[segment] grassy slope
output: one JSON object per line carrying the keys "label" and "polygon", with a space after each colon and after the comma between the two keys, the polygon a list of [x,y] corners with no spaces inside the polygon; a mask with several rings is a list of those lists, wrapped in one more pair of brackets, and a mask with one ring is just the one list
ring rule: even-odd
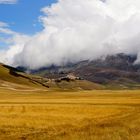
{"label": "grassy slope", "polygon": [[[27,75],[27,74],[16,72],[13,69],[12,67],[5,66],[1,64],[0,67],[0,84],[4,82],[8,82],[4,84],[6,85],[6,84],[10,85],[10,87],[14,86],[14,89],[16,86],[12,84],[16,84],[21,85],[25,87],[26,86],[31,87],[44,88],[46,88],[42,86],[46,86],[50,88],[50,89],[59,90],[84,90],[99,89],[103,89],[104,87],[98,84],[93,83],[88,81],[82,80],[73,81],[69,82],[63,81],[59,83],[53,82],[52,81],[47,83],[46,82],[44,79],[38,76]],[[36,81],[35,83],[35,79],[37,79]],[[13,74],[13,70],[14,72]]]}
{"label": "grassy slope", "polygon": [[[15,75],[10,72],[12,68],[10,67],[5,67],[5,66],[1,64],[0,67],[0,85],[4,82],[9,82],[4,84],[10,84],[11,88],[12,86],[17,87],[17,85],[12,85],[14,84],[18,84],[18,89],[20,84],[21,86],[22,84],[22,88],[26,88],[25,86],[31,87],[35,88],[33,87],[39,88],[43,88],[42,84],[43,85],[45,85],[51,89],[58,90],[84,90],[101,89],[110,89],[114,90],[123,89],[140,89],[140,84],[134,82],[127,79],[121,79],[118,81],[116,80],[104,85],[97,84],[89,81],[84,80],[70,81],[72,82],[61,81],[60,83],[50,82],[47,83],[42,80],[38,81],[33,80],[33,76],[34,78],[36,77],[41,78],[38,76],[28,75],[23,73],[19,73],[18,71],[18,75]],[[39,83],[40,81],[40,85]]]}
{"label": "grassy slope", "polygon": [[26,92],[22,91],[12,91],[5,89],[1,90],[0,91],[0,139],[3,140],[7,139],[8,140],[33,140],[85,140],[140,140],[140,131],[139,127],[140,123],[140,90],[128,91],[94,91],[72,92],[52,92],[38,91],[34,92],[32,91]]}
{"label": "grassy slope", "polygon": [[78,80],[76,81],[69,81],[71,82],[62,81],[59,83],[52,83],[48,84],[50,87],[55,88],[62,90],[88,90],[99,89],[103,89],[104,87],[104,86],[91,82],[84,80]]}
{"label": "grassy slope", "polygon": [[3,82],[8,82],[12,84],[19,84],[29,86],[34,86],[37,84],[33,84],[28,78],[25,78],[19,75],[15,75],[17,76],[11,74],[10,72],[10,68],[5,67],[4,65],[0,64],[0,81]]}

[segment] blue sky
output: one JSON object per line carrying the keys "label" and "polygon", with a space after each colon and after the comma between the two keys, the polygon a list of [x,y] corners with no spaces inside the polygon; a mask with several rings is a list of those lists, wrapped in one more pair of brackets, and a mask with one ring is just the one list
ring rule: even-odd
{"label": "blue sky", "polygon": [[[38,17],[42,14],[40,10],[44,7],[48,5],[50,5],[55,2],[57,1],[55,0],[18,0],[17,3],[13,4],[0,4],[0,20],[1,22],[5,22],[9,24],[11,30],[22,33],[31,35],[41,30],[42,28],[42,27],[38,20]],[[8,0],[11,1],[13,0]],[[1,0],[0,1],[1,3]]]}

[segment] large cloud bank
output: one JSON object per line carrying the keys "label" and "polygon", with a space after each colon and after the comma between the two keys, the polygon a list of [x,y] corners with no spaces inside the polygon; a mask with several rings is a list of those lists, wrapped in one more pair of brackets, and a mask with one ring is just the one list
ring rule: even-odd
{"label": "large cloud bank", "polygon": [[137,62],[140,62],[140,0],[59,0],[58,2],[48,7],[43,8],[42,11],[44,14],[40,19],[43,25],[44,29],[38,33],[33,36],[27,37],[19,34],[13,35],[12,39],[14,43],[10,46],[8,50],[1,52],[0,60],[11,65],[18,66],[25,66],[29,68],[34,69],[53,64],[57,65],[61,65],[70,62],[75,62],[80,60],[91,59],[89,60],[95,59],[102,56],[119,53],[126,53],[137,54],[138,56]]}

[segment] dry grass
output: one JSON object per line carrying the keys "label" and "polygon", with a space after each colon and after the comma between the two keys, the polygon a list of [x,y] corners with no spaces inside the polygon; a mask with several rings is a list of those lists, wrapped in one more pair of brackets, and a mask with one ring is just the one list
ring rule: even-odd
{"label": "dry grass", "polygon": [[140,140],[140,91],[136,90],[132,91],[86,91],[73,92],[35,91],[14,91],[5,89],[1,89],[0,92],[0,140]]}

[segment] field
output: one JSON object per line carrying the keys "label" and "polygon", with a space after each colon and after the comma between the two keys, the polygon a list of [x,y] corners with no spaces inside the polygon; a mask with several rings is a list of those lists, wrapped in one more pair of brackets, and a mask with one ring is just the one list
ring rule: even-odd
{"label": "field", "polygon": [[132,91],[102,91],[97,90],[93,91],[66,92],[43,91],[31,90],[19,90],[1,89],[0,92],[0,140],[140,140],[140,91],[136,90]]}

